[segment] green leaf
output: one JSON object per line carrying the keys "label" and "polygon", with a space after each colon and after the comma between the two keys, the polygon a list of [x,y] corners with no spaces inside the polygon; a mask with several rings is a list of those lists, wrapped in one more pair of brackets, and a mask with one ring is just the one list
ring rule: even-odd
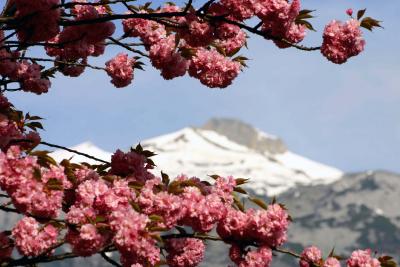
{"label": "green leaf", "polygon": [[236,178],[235,181],[236,181],[236,185],[240,185],[245,184],[251,179],[243,178]]}
{"label": "green leaf", "polygon": [[108,221],[107,220],[104,216],[100,215],[97,215],[95,219],[95,223],[100,223]]}
{"label": "green leaf", "polygon": [[41,177],[41,172],[40,168],[34,168],[33,171],[33,176],[37,181],[41,181],[42,175]]}
{"label": "green leaf", "polygon": [[301,10],[296,18],[297,21],[297,19],[301,20],[304,19],[313,18],[314,16],[310,14],[316,10],[311,10],[303,9],[305,10]]}
{"label": "green leaf", "polygon": [[48,155],[49,151],[41,151],[37,150],[39,151],[34,151],[29,153],[30,155],[35,156],[38,158],[38,163],[43,166],[48,167],[51,165],[53,165],[57,166],[57,162],[50,156]]}
{"label": "green leaf", "polygon": [[32,122],[30,122],[25,124],[25,126],[35,131],[36,131],[37,128],[42,129],[43,129],[43,127],[41,123],[36,121]]}
{"label": "green leaf", "polygon": [[249,197],[249,200],[256,204],[263,209],[266,210],[268,209],[268,205],[261,199],[257,198],[253,198]]}
{"label": "green leaf", "polygon": [[366,11],[366,9],[361,9],[363,10],[359,10],[357,13],[357,20],[360,20],[364,15]]}
{"label": "green leaf", "polygon": [[215,180],[217,180],[222,176],[218,175],[214,174],[215,175],[207,175],[210,177]]}
{"label": "green leaf", "polygon": [[303,25],[308,29],[312,31],[316,31],[311,23],[304,19],[296,19],[295,23],[299,25]]}
{"label": "green leaf", "polygon": [[361,22],[360,26],[367,29],[368,30],[372,31],[374,27],[378,27],[383,28],[380,24],[381,21],[376,20],[370,17],[365,17]]}
{"label": "green leaf", "polygon": [[46,186],[46,188],[53,191],[62,191],[63,189],[63,187],[62,182],[55,178],[51,178],[47,181]]}
{"label": "green leaf", "polygon": [[233,61],[239,62],[243,67],[247,67],[246,61],[249,60],[247,57],[242,56],[238,56],[234,58],[233,57]]}
{"label": "green leaf", "polygon": [[244,206],[236,195],[233,195],[233,197],[234,203],[239,210],[243,212],[245,211]]}
{"label": "green leaf", "polygon": [[247,191],[240,187],[236,187],[235,186],[234,191],[242,194],[248,194]]}
{"label": "green leaf", "polygon": [[162,182],[167,186],[168,186],[170,182],[169,176],[163,172],[161,170]]}
{"label": "green leaf", "polygon": [[158,215],[150,215],[149,218],[151,221],[159,222],[163,222],[164,221],[163,217],[162,217]]}

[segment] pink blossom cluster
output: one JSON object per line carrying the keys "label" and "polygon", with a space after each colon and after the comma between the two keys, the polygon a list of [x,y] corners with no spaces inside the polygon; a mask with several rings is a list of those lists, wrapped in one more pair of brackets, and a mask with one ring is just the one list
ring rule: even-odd
{"label": "pink blossom cluster", "polygon": [[135,62],[134,58],[129,58],[127,54],[120,53],[117,56],[110,60],[106,62],[106,71],[111,78],[112,78],[111,83],[113,83],[117,88],[124,87],[128,85],[132,82],[133,78],[133,66]]}
{"label": "pink blossom cluster", "polygon": [[14,239],[15,245],[20,253],[26,256],[38,256],[43,254],[47,254],[52,252],[52,247],[57,244],[58,231],[55,227],[50,224],[43,226],[42,227],[38,221],[31,217],[23,217],[15,226],[12,231],[12,235]]}
{"label": "pink blossom cluster", "polygon": [[347,264],[348,267],[380,267],[381,265],[378,259],[372,257],[371,253],[372,254],[371,250],[367,249],[368,250],[357,250],[352,253],[350,258],[348,259]]}
{"label": "pink blossom cluster", "polygon": [[51,84],[49,80],[41,77],[41,71],[42,67],[38,64],[34,63],[30,63],[26,60],[16,61],[19,57],[19,52],[9,52],[4,48],[0,48],[0,75],[8,78],[13,81],[18,82],[23,90],[27,92],[32,92],[38,94],[46,93],[48,90]]}
{"label": "pink blossom cluster", "polygon": [[299,263],[300,265],[300,267],[308,267],[316,265],[319,266],[322,260],[322,254],[321,250],[314,246],[311,246],[304,249],[301,255],[301,258]]}
{"label": "pink blossom cluster", "polygon": [[29,156],[23,157],[18,146],[11,146],[6,153],[0,152],[0,185],[1,189],[6,191],[11,198],[14,205],[21,213],[35,216],[43,218],[54,218],[58,216],[62,207],[63,193],[63,189],[67,189],[71,187],[71,183],[67,180],[62,167],[51,166],[50,168],[41,167],[38,163],[36,157]]}
{"label": "pink blossom cluster", "polygon": [[25,42],[36,42],[49,40],[59,33],[60,29],[58,23],[61,13],[59,8],[53,8],[60,4],[60,0],[37,0],[33,1],[29,0],[14,0],[16,7],[16,18],[20,19],[21,22],[18,29],[17,34],[20,41]]}
{"label": "pink blossom cluster", "polygon": [[117,150],[112,156],[111,161],[111,172],[112,174],[124,177],[128,177],[129,180],[138,181],[143,183],[148,180],[154,177],[149,171],[152,167],[147,161],[146,157],[137,153],[133,151],[126,153],[122,152],[121,150]]}
{"label": "pink blossom cluster", "polygon": [[328,24],[325,28],[323,36],[323,43],[321,49],[321,53],[329,60],[334,63],[339,64],[345,63],[349,58],[357,55],[363,51],[365,45],[365,41],[362,36],[362,32],[360,29],[360,24],[356,19],[351,19],[344,23],[334,20]]}
{"label": "pink blossom cluster", "polygon": [[[240,62],[233,61],[225,55],[232,55],[239,51],[245,44],[247,36],[239,27],[222,23],[218,26],[214,26],[206,21],[201,19],[193,13],[189,12],[185,17],[172,18],[179,26],[175,33],[167,32],[165,26],[156,22],[143,19],[131,18],[123,21],[125,35],[132,37],[139,37],[149,52],[150,59],[153,66],[161,71],[161,75],[166,79],[171,79],[185,75],[188,70],[190,75],[209,87],[226,87],[232,83],[239,73],[241,66]],[[178,12],[183,10],[173,5],[166,5],[159,12]],[[220,54],[216,49],[207,50],[210,45],[216,46],[220,51],[224,51],[224,54]]]}
{"label": "pink blossom cluster", "polygon": [[267,267],[271,265],[272,259],[272,251],[270,247],[266,246],[261,246],[255,250],[250,250],[244,251],[244,249],[238,245],[234,244],[230,247],[229,255],[232,261],[240,267]]}
{"label": "pink blossom cluster", "polygon": [[239,62],[233,61],[225,57],[219,53],[215,50],[198,49],[196,53],[193,57],[189,68],[189,72],[190,76],[194,77],[199,79],[201,83],[207,86],[212,88],[217,87],[224,88],[230,85],[232,82],[238,75],[241,69],[241,65]]}
{"label": "pink blossom cluster", "polygon": [[215,40],[215,42],[220,49],[223,49],[224,53],[228,55],[235,54],[239,49],[243,47],[246,43],[247,36],[245,32],[238,27],[238,26],[226,23],[222,23],[217,27],[216,32],[218,37],[219,38]]}
{"label": "pink blossom cluster", "polygon": [[251,241],[261,245],[267,245],[271,247],[277,247],[286,242],[288,226],[290,221],[287,211],[278,204],[270,204],[267,210],[256,210],[250,209],[245,212],[232,209],[228,211],[228,212],[224,219],[219,222],[217,226],[217,232],[222,238],[228,242],[235,241]]}
{"label": "pink blossom cluster", "polygon": [[[0,151],[6,151],[12,144],[18,140],[18,144],[21,148],[26,150],[31,149],[37,146],[40,142],[40,137],[38,133],[33,131],[26,133],[21,121],[15,121],[15,112],[12,105],[5,96],[0,93]],[[14,116],[14,120],[10,119]]]}
{"label": "pink blossom cluster", "polygon": [[[60,33],[49,41],[50,45],[45,47],[48,55],[54,57],[59,61],[66,61],[79,64],[75,65],[65,66],[62,64],[61,72],[65,75],[75,77],[83,73],[88,57],[91,56],[95,57],[103,54],[105,50],[105,39],[111,36],[115,30],[115,25],[111,22],[100,22],[102,23],[88,24],[84,24],[76,26],[64,27]],[[74,15],[74,20],[77,21],[96,19],[106,15],[106,11],[104,7],[100,6],[84,5],[88,1],[84,0],[74,0],[75,3],[82,3],[82,5],[77,4],[70,10]]]}
{"label": "pink blossom cluster", "polygon": [[323,267],[340,267],[341,265],[338,259],[334,257],[328,257],[325,261],[323,265]]}
{"label": "pink blossom cluster", "polygon": [[4,232],[0,232],[0,263],[9,259],[11,256],[13,250],[14,244],[13,246],[12,239]]}
{"label": "pink blossom cluster", "polygon": [[169,193],[165,191],[160,191],[156,188],[163,188],[162,182],[158,179],[152,179],[147,181],[141,190],[139,195],[137,201],[143,213],[149,215],[156,215],[161,217],[162,219],[158,224],[158,226],[163,228],[170,229],[174,227],[177,223],[183,216],[186,210],[182,206],[182,202],[180,197],[176,195]]}
{"label": "pink blossom cluster", "polygon": [[[242,21],[256,16],[263,21],[262,29],[268,34],[278,47],[282,48],[286,48],[291,45],[279,39],[284,39],[291,43],[298,43],[302,41],[306,34],[306,28],[304,25],[295,23],[300,11],[300,0],[293,0],[291,3],[286,0],[247,0],[243,1],[233,0],[221,0],[220,2],[215,4],[211,7],[211,11],[217,15],[229,15],[232,20]],[[242,38],[238,37],[238,40]]]}
{"label": "pink blossom cluster", "polygon": [[166,249],[168,253],[167,258],[167,262],[169,266],[174,267],[185,267],[196,266],[202,261],[204,256],[205,246],[203,241],[195,238],[177,238],[171,239],[166,241]]}
{"label": "pink blossom cluster", "polygon": [[272,0],[268,1],[261,1],[258,9],[256,12],[258,17],[262,19],[264,23],[262,28],[266,32],[273,38],[276,45],[281,48],[286,48],[291,46],[279,40],[279,38],[283,38],[291,43],[297,43],[301,42],[304,38],[306,34],[306,28],[304,25],[298,24],[295,21],[300,11],[300,0],[294,0],[290,3],[285,0]]}
{"label": "pink blossom cluster", "polygon": [[170,34],[168,37],[162,39],[157,43],[154,44],[150,47],[149,54],[150,59],[153,66],[161,71],[161,75],[168,80],[185,75],[187,71],[189,65],[189,61],[184,58],[181,54],[177,52],[175,36]]}
{"label": "pink blossom cluster", "polygon": [[[323,260],[322,253],[320,249],[314,246],[311,246],[304,249],[300,256],[299,266],[302,267],[320,266],[323,267],[339,267],[341,266],[340,262],[337,258],[333,256],[329,256],[326,260]],[[366,250],[357,250],[353,252],[350,257],[347,261],[347,267],[379,267],[382,265],[378,259],[372,257],[370,248]]]}
{"label": "pink blossom cluster", "polygon": [[[205,244],[200,238],[215,228],[222,241],[231,245],[229,254],[232,261],[240,267],[257,267],[270,266],[272,259],[272,250],[281,246],[286,240],[290,218],[286,210],[282,205],[273,203],[260,210],[251,209],[244,211],[239,209],[233,195],[239,180],[232,177],[223,177],[213,176],[215,183],[211,184],[194,177],[190,178],[184,175],[180,175],[170,182],[164,173],[162,178],[157,177],[148,172],[154,164],[148,159],[153,154],[138,147],[126,153],[119,150],[112,156],[110,168],[99,173],[85,165],[68,164],[65,160],[62,167],[54,165],[46,166],[38,157],[23,154],[18,146],[11,146],[6,152],[0,152],[0,187],[11,197],[12,203],[19,213],[27,215],[12,229],[12,240],[5,235],[0,235],[0,244],[7,246],[0,258],[4,259],[10,256],[14,244],[18,251],[25,256],[37,256],[51,253],[63,228],[66,233],[64,239],[71,247],[73,254],[86,257],[103,251],[113,245],[120,254],[120,260],[123,266],[154,266],[166,260],[169,266],[187,267],[199,265],[204,256]],[[332,257],[323,260],[321,251],[313,246],[305,249],[300,257],[300,266],[340,267],[339,261]],[[372,258],[370,250],[354,251],[348,262],[348,267],[380,267],[379,260]],[[62,211],[65,212],[65,221],[61,220],[61,227],[54,223]],[[192,237],[185,229],[189,228],[195,233]],[[164,247],[157,241],[164,237]],[[184,235],[175,234],[167,235],[177,230]],[[163,248],[167,254],[161,253]]]}

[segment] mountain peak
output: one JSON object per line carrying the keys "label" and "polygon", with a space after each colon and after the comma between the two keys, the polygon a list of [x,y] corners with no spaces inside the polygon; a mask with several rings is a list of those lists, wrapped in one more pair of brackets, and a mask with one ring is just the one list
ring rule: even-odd
{"label": "mountain peak", "polygon": [[232,141],[238,144],[243,145],[251,149],[255,150],[259,152],[267,152],[271,154],[280,154],[286,152],[287,148],[283,141],[279,138],[275,136],[262,132],[249,124],[242,121],[236,119],[226,118],[213,118],[206,122],[201,128],[201,129],[214,131],[226,137]]}

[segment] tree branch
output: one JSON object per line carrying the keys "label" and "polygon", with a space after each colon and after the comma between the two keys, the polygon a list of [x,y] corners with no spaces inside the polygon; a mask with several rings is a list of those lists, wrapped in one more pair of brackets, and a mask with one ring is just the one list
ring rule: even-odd
{"label": "tree branch", "polygon": [[114,266],[121,267],[122,267],[122,265],[118,263],[106,255],[106,251],[105,253],[104,251],[99,254],[108,262]]}
{"label": "tree branch", "polygon": [[40,144],[55,148],[61,149],[79,155],[95,160],[106,164],[110,164],[110,162],[100,159],[85,153],[80,152],[76,150],[71,149],[66,147],[42,141]]}

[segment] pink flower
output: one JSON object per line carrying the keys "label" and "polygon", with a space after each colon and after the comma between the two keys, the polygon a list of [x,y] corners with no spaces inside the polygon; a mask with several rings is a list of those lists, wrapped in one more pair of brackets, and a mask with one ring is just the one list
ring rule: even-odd
{"label": "pink flower", "polygon": [[92,206],[96,198],[107,192],[109,189],[108,185],[104,182],[105,181],[100,179],[98,180],[87,180],[80,184],[77,189],[76,194],[77,202],[78,202],[84,205],[91,206]]}
{"label": "pink flower", "polygon": [[[297,43],[303,40],[305,36],[306,32],[306,27],[303,25],[299,25],[295,23],[296,18],[300,11],[300,0],[294,0],[290,3],[285,0],[271,0],[260,2],[257,6],[257,15],[262,19],[264,23],[262,27],[263,31],[267,32],[273,39],[278,38],[282,38],[292,43]],[[281,48],[286,48],[291,46],[279,40],[274,40],[274,42],[277,46]]]}
{"label": "pink flower", "polygon": [[230,259],[240,267],[267,267],[271,265],[272,259],[272,250],[267,246],[262,246],[255,250],[248,250],[247,252],[237,245],[233,244],[230,249],[229,253]]}
{"label": "pink flower", "polygon": [[237,26],[226,23],[221,23],[216,29],[216,34],[218,38],[215,42],[218,46],[220,48],[222,48],[227,55],[230,55],[236,52],[242,47],[246,44],[246,40],[247,36],[246,33]]}
{"label": "pink flower", "polygon": [[79,231],[74,230],[70,229],[69,230],[66,236],[66,240],[72,247],[72,252],[80,256],[89,256],[94,254],[100,251],[107,243],[108,239],[108,235],[99,233],[99,232],[93,224],[85,224],[80,227]]}
{"label": "pink flower", "polygon": [[136,197],[135,193],[130,189],[128,185],[128,181],[116,179],[113,183],[110,189],[103,193],[96,198],[94,205],[96,209],[103,213],[111,212],[112,211],[123,208],[127,208],[130,204]]}
{"label": "pink flower", "polygon": [[85,224],[89,222],[89,220],[94,221],[96,218],[96,214],[97,216],[96,210],[90,206],[81,205],[77,202],[76,205],[71,206],[67,214],[66,218],[68,222],[68,223],[77,225],[80,224]]}
{"label": "pink flower", "polygon": [[12,241],[9,237],[5,232],[1,232],[0,235],[0,263],[10,258],[13,250],[14,245],[13,245]]}
{"label": "pink flower", "polygon": [[155,239],[149,237],[145,227],[149,221],[148,217],[135,211],[131,208],[128,209],[115,211],[109,216],[110,226],[111,229],[114,233],[113,241],[115,245],[121,253],[121,261],[125,261],[124,266],[129,266],[134,263],[139,263],[143,264],[148,263],[154,265],[160,261],[160,251],[156,244]]}
{"label": "pink flower", "polygon": [[146,157],[135,152],[131,152],[125,153],[118,149],[112,156],[111,161],[111,173],[116,175],[123,176],[129,176],[129,180],[130,179],[137,181],[144,182],[149,179],[153,178],[153,175],[147,170],[151,167],[148,166]]}
{"label": "pink flower", "polygon": [[184,216],[186,211],[184,207],[182,207],[182,201],[180,197],[167,192],[163,191],[157,193],[153,192],[157,189],[153,188],[161,183],[159,179],[147,180],[137,199],[138,204],[143,212],[148,215],[157,215],[162,217],[163,221],[159,223],[159,227],[164,227],[169,229],[175,226],[180,219]]}
{"label": "pink flower", "polygon": [[133,66],[136,60],[132,58],[128,58],[128,54],[119,53],[117,56],[110,60],[106,62],[106,71],[108,75],[112,78],[111,82],[118,88],[127,86],[128,85],[132,82],[133,78]]}
{"label": "pink flower", "polygon": [[250,251],[245,255],[244,260],[240,262],[239,267],[269,267],[272,261],[272,251],[269,247],[265,246],[263,246],[258,248],[258,249],[254,251]]}
{"label": "pink flower", "polygon": [[131,19],[126,19],[122,21],[124,31],[126,36],[135,37],[140,37],[143,43],[148,47],[158,42],[162,39],[166,37],[167,33],[164,25],[162,25],[154,21],[144,19],[136,18],[129,18]]}
{"label": "pink flower", "polygon": [[17,8],[16,15],[17,18],[25,18],[29,17],[29,19],[23,19],[19,25],[19,30],[17,33],[19,40],[23,42],[29,41],[30,42],[34,42],[45,41],[50,39],[57,35],[59,31],[59,27],[58,22],[60,18],[60,9],[52,9],[53,6],[60,4],[60,0],[38,0],[34,1],[26,0],[15,0],[16,8]]}
{"label": "pink flower", "polygon": [[25,217],[18,222],[12,231],[16,247],[20,253],[26,256],[38,256],[44,253],[51,253],[51,249],[57,242],[58,230],[53,226],[49,224],[42,228],[39,223],[35,219],[31,217]]}
{"label": "pink flower", "polygon": [[208,50],[201,48],[197,50],[195,55],[192,59],[189,69],[189,73],[191,76],[199,79],[201,83],[211,88],[219,87],[220,88],[224,88],[230,85],[232,82],[238,75],[240,71],[241,67],[240,63],[230,60],[214,50]]}
{"label": "pink flower", "polygon": [[149,52],[150,59],[154,67],[161,70],[161,74],[164,78],[168,80],[177,77],[185,75],[189,65],[189,62],[178,53],[175,48],[175,35],[171,35],[166,38],[161,39],[160,41],[152,45]]}
{"label": "pink flower", "polygon": [[191,187],[185,187],[184,191],[181,195],[182,199],[182,207],[187,211],[183,217],[180,221],[181,224],[187,225],[192,227],[196,231],[203,232],[207,232],[211,231],[215,224],[225,216],[227,212],[228,208],[222,201],[218,195],[214,193],[204,196],[197,187],[189,186]]}
{"label": "pink flower", "polygon": [[372,250],[369,249],[365,250],[357,250],[353,252],[352,252],[351,256],[347,261],[347,266],[350,267],[380,267],[381,265],[378,259],[372,257],[371,255],[371,251]]}
{"label": "pink flower", "polygon": [[166,241],[166,249],[168,253],[167,258],[167,262],[169,266],[174,267],[186,267],[197,266],[203,260],[205,248],[203,241],[195,238],[179,238],[177,239],[171,239]]}
{"label": "pink flower", "polygon": [[[13,73],[15,73],[17,67],[17,63],[11,60],[13,58],[14,58],[13,54],[8,52],[6,49],[0,49],[0,75],[6,76],[8,77],[12,76]],[[1,39],[1,35],[0,37]]]}
{"label": "pink flower", "polygon": [[254,14],[254,1],[250,0],[222,0],[220,1],[221,5],[226,9],[225,13],[227,13],[234,17],[236,19],[241,21],[244,20],[251,18]]}
{"label": "pink flower", "polygon": [[[80,65],[71,65],[59,63],[56,63],[57,67],[58,65],[59,70],[63,75],[73,77],[77,77],[81,75],[84,72],[85,68],[85,64],[87,64],[87,58],[81,59],[83,60],[76,62]],[[60,58],[57,58],[57,60],[62,61],[64,61]]]}
{"label": "pink flower", "polygon": [[5,96],[1,93],[0,94],[0,111],[6,110],[7,109],[11,107],[11,104]]}
{"label": "pink flower", "polygon": [[217,232],[219,236],[225,240],[241,240],[246,238],[245,234],[247,230],[249,218],[246,213],[235,209],[231,208],[223,219],[218,222],[217,228]]}
{"label": "pink flower", "polygon": [[183,30],[179,30],[179,36],[184,39],[189,46],[194,47],[203,47],[209,45],[213,41],[214,37],[214,31],[213,27],[209,23],[205,21],[201,21],[194,13],[189,13],[185,18],[184,22],[181,22],[181,24],[184,28]]}
{"label": "pink flower", "polygon": [[311,263],[316,265],[320,265],[320,263],[322,260],[322,252],[318,248],[314,246],[311,246],[304,249],[301,255],[300,266],[301,267],[308,267],[312,266]]}
{"label": "pink flower", "polygon": [[333,257],[330,257],[326,259],[324,263],[323,267],[340,267],[341,265],[338,259],[337,259]]}
{"label": "pink flower", "polygon": [[0,150],[6,151],[9,147],[11,144],[10,142],[15,139],[22,139],[23,135],[21,131],[18,127],[16,123],[12,121],[9,121],[6,117],[1,114],[0,115]]}
{"label": "pink flower", "polygon": [[350,8],[346,10],[346,14],[350,16],[354,15],[353,14],[353,10]]}
{"label": "pink flower", "polygon": [[261,244],[265,244],[272,247],[276,247],[281,245],[286,241],[287,237],[287,233],[289,222],[289,216],[286,210],[285,210],[278,204],[269,205],[267,210],[248,211],[247,213],[250,218],[249,223],[248,234],[258,242]]}
{"label": "pink flower", "polygon": [[234,243],[233,243],[230,248],[229,252],[229,256],[232,261],[237,265],[238,265],[243,261],[243,257],[242,256],[243,252],[240,246]]}
{"label": "pink flower", "polygon": [[354,19],[352,19],[344,23],[335,20],[329,23],[325,28],[323,36],[323,43],[321,49],[321,53],[330,61],[337,64],[341,64],[347,61],[351,57],[356,56],[364,50],[365,42],[362,36],[362,33],[360,29],[360,25],[358,21]]}

